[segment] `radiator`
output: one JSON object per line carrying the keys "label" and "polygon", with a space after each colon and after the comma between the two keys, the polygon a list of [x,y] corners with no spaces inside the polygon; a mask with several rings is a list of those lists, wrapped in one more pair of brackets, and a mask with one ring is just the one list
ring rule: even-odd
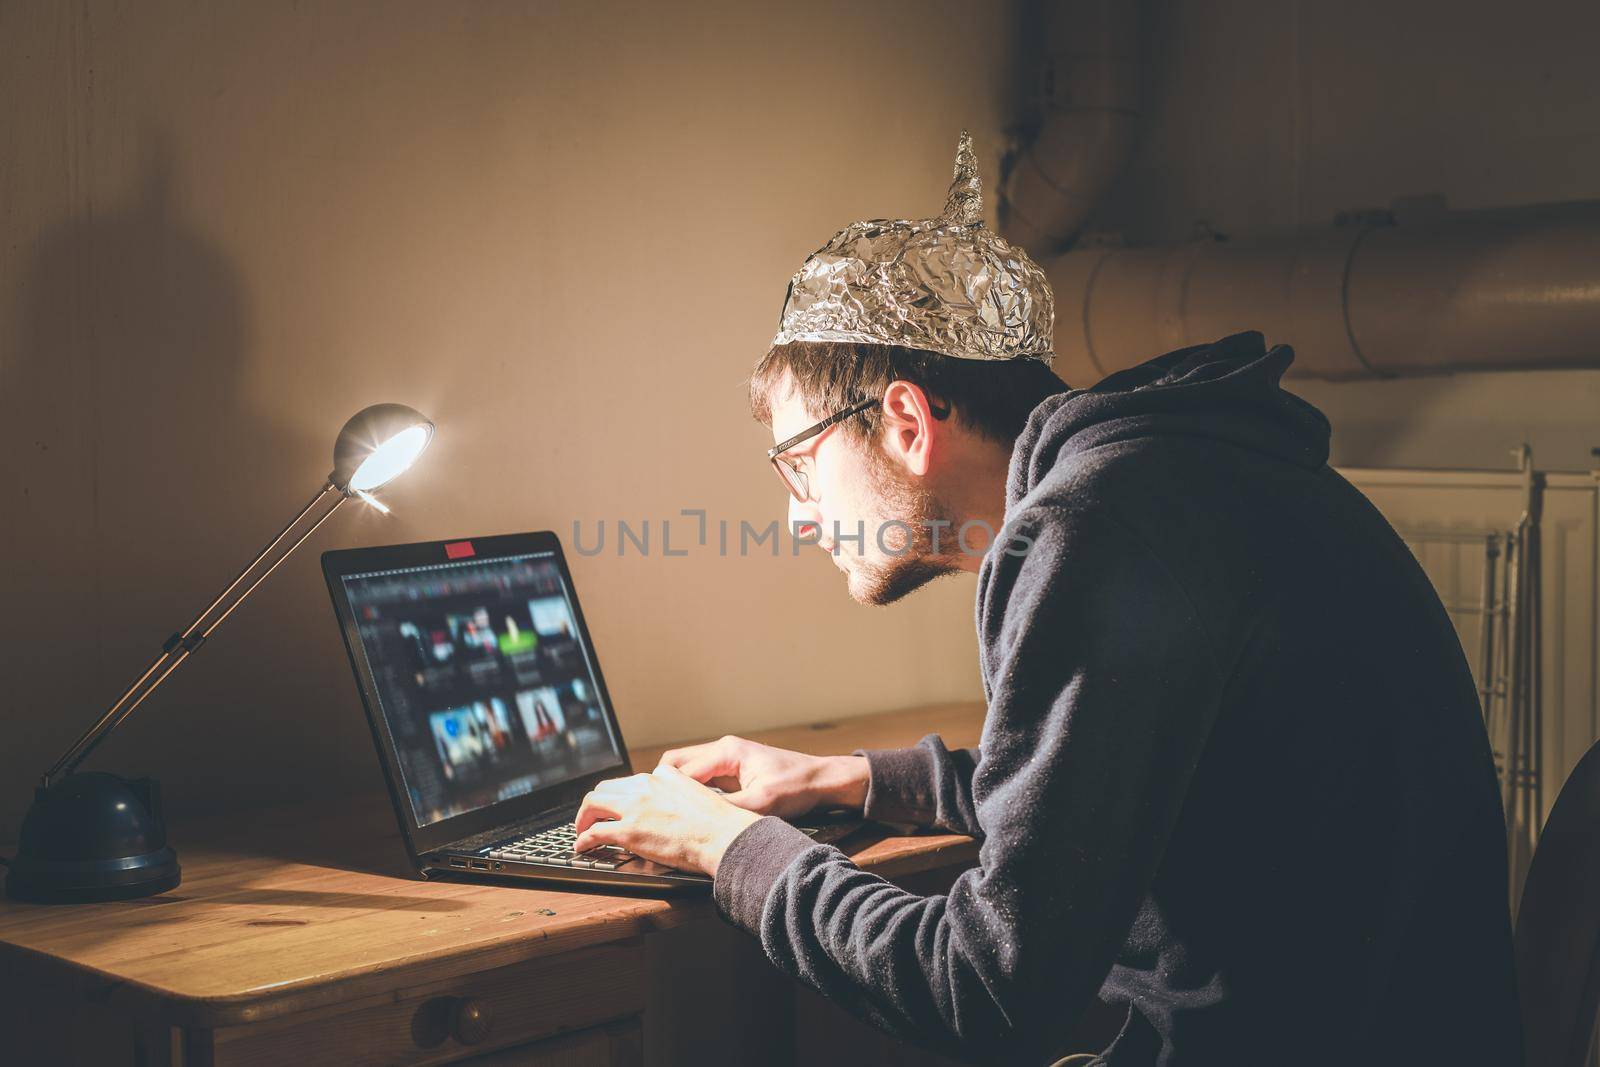
{"label": "radiator", "polygon": [[1600,659],[1600,473],[1537,472],[1523,450],[1523,470],[1510,472],[1352,468],[1339,471],[1374,503],[1407,542],[1438,591],[1454,623],[1478,685],[1506,805],[1513,910],[1541,827],[1560,787],[1579,758],[1600,735],[1600,696],[1595,669]]}

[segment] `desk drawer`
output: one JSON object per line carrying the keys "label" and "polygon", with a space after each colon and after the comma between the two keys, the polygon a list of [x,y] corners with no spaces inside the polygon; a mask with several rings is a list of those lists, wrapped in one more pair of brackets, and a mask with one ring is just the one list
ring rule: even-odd
{"label": "desk drawer", "polygon": [[[398,988],[394,993],[251,1025],[223,1029],[212,1032],[213,1067],[322,1067],[402,1067],[470,1061],[489,1052],[639,1016],[645,1004],[645,956],[637,942],[601,946],[441,982]],[[544,1063],[536,1047],[527,1049],[527,1057],[487,1057],[485,1063]],[[589,1045],[619,1048],[619,1063],[626,1063],[629,1041],[595,1037]],[[566,1062],[559,1053],[549,1062]]]}

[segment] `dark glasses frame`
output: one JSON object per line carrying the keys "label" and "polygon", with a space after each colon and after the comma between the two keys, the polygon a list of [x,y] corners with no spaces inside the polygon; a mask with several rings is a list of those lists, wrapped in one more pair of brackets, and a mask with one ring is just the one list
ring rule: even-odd
{"label": "dark glasses frame", "polygon": [[809,499],[809,486],[806,476],[795,467],[781,458],[783,453],[819,435],[829,428],[846,419],[876,406],[881,402],[878,397],[864,401],[831,415],[803,431],[769,449],[767,455],[770,462],[788,490],[799,501],[804,502]]}

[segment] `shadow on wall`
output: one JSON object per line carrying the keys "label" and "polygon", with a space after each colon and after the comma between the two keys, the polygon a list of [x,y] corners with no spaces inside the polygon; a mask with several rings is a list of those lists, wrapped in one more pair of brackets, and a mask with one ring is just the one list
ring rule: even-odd
{"label": "shadow on wall", "polygon": [[[181,218],[172,147],[163,135],[147,134],[137,188],[103,207],[90,190],[100,162],[90,152],[75,158],[68,221],[47,232],[34,248],[14,290],[17,312],[0,351],[0,492],[8,503],[0,530],[2,558],[25,563],[0,570],[0,646],[5,664],[0,721],[8,739],[0,752],[0,833],[13,828],[36,775],[94,718],[172,629],[204,602],[213,573],[219,587],[232,563],[214,559],[208,536],[232,459],[282,446],[269,426],[252,419],[240,391],[250,334],[240,276],[220,250]],[[175,749],[208,730],[179,730],[167,739]]]}

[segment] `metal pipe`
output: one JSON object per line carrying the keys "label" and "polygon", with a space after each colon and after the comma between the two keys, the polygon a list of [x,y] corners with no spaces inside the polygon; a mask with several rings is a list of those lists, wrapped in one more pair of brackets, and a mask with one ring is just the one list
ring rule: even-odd
{"label": "metal pipe", "polygon": [[1463,213],[1439,212],[1421,219],[1364,219],[1326,231],[1237,241],[1210,239],[1178,246],[1143,248],[1101,248],[1069,252],[1044,264],[1055,296],[1057,370],[1073,385],[1085,385],[1159,353],[1258,328],[1271,344],[1288,343],[1296,349],[1295,376],[1354,379],[1456,371],[1600,366],[1600,201]]}
{"label": "metal pipe", "polygon": [[1526,658],[1523,686],[1523,735],[1524,844],[1530,861],[1543,817],[1540,775],[1542,762],[1541,647],[1541,528],[1544,481],[1542,474],[1534,470],[1530,448],[1525,443],[1517,451],[1523,474],[1524,510],[1520,524],[1523,540],[1524,603],[1522,640]]}
{"label": "metal pipe", "polygon": [[1026,142],[1006,155],[999,197],[1000,232],[1041,259],[1059,252],[1077,235],[1100,199],[1122,172],[1132,154],[1140,119],[1139,4],[1120,0],[1058,0],[1045,9],[1045,51],[1037,83],[1039,121]]}
{"label": "metal pipe", "polygon": [[1504,705],[1506,709],[1507,737],[1505,761],[1505,805],[1507,828],[1513,853],[1516,840],[1520,790],[1518,770],[1521,763],[1521,708],[1520,697],[1525,660],[1521,634],[1522,617],[1523,557],[1522,522],[1508,539],[1506,604],[1507,613],[1505,630],[1509,637]]}
{"label": "metal pipe", "polygon": [[1494,588],[1496,565],[1500,553],[1498,534],[1490,533],[1484,537],[1484,563],[1480,601],[1480,636],[1479,689],[1486,728],[1492,744],[1494,736],[1492,706],[1494,687],[1494,657],[1495,609]]}

